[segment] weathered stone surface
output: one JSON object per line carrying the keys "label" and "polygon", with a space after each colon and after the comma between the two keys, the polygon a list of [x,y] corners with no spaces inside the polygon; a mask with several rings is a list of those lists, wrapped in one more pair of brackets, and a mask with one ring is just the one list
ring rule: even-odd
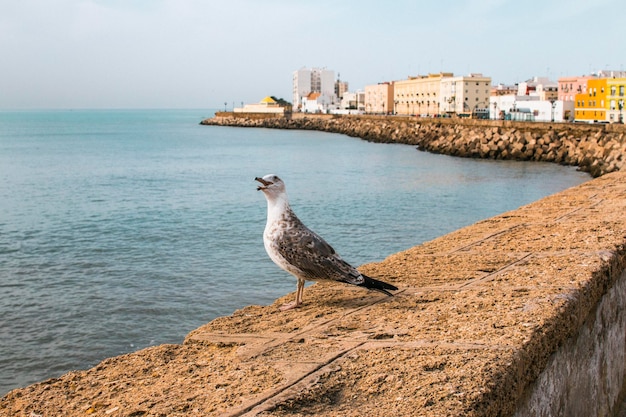
{"label": "weathered stone surface", "polygon": [[536,416],[581,416],[615,416],[616,401],[620,396],[626,376],[626,293],[626,270],[621,277],[603,298],[593,313],[589,315],[581,327],[576,338],[571,339],[564,343],[550,359],[545,369],[533,385],[517,410],[515,417]]}

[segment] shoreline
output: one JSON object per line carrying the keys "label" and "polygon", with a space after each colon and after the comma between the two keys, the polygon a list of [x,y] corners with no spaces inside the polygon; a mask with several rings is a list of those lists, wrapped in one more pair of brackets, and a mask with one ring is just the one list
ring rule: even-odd
{"label": "shoreline", "polygon": [[201,125],[282,129],[315,130],[346,135],[377,143],[397,143],[413,145],[420,150],[459,157],[550,162],[577,167],[595,178],[608,173],[626,169],[626,125],[597,125],[558,123],[536,123],[486,120],[426,118],[387,116],[354,116],[294,114],[290,117],[271,117],[261,114],[248,114],[243,116],[237,113],[219,112],[214,117],[200,121]]}

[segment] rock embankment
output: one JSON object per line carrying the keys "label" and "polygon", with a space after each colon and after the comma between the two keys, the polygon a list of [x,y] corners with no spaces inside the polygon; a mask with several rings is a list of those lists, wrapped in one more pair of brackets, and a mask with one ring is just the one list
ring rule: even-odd
{"label": "rock embankment", "polygon": [[235,117],[230,113],[219,113],[216,117],[205,120],[201,124],[211,125],[309,130],[315,130],[343,134],[374,142],[412,144],[425,151],[462,157],[553,162],[565,165],[576,166],[595,177],[626,168],[626,128],[622,125],[584,125],[450,119],[425,119],[398,117],[300,115],[289,118],[249,118]]}

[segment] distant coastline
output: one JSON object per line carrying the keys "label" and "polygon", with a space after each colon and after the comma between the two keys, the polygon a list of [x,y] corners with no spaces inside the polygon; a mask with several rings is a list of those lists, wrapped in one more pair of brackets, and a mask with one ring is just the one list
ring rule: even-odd
{"label": "distant coastline", "polygon": [[438,119],[407,117],[318,115],[295,113],[289,117],[278,117],[266,114],[244,114],[218,111],[214,117],[202,121],[201,125],[207,125],[285,129],[315,130],[343,134],[374,142],[411,144],[425,151],[462,157],[552,162],[577,167],[595,177],[626,169],[626,127],[622,125],[598,125],[554,123],[538,123],[461,119]]}

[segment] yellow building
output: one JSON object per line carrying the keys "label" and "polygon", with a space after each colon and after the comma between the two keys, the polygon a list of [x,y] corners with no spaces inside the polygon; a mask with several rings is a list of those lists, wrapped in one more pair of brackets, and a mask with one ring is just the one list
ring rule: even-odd
{"label": "yellow building", "polygon": [[442,73],[437,74],[421,75],[410,77],[406,80],[395,81],[394,86],[394,108],[396,114],[407,115],[418,115],[431,116],[440,114],[440,100],[441,80],[445,78],[452,77],[453,73]]}
{"label": "yellow building", "polygon": [[374,85],[365,86],[365,109],[366,113],[375,114],[385,114],[393,112],[394,84],[393,82],[385,82]]}
{"label": "yellow building", "polygon": [[251,104],[247,104],[242,108],[234,108],[234,113],[267,113],[284,114],[285,110],[280,104],[273,99],[271,97],[267,96],[258,103]]}
{"label": "yellow building", "polygon": [[607,111],[608,103],[607,99],[608,91],[607,78],[596,78],[587,80],[587,93],[575,94],[575,121],[586,122],[607,122]]}
{"label": "yellow building", "polygon": [[624,109],[626,90],[626,78],[608,78],[607,81],[607,121],[611,123],[624,123],[624,115],[623,113],[626,109]]}

